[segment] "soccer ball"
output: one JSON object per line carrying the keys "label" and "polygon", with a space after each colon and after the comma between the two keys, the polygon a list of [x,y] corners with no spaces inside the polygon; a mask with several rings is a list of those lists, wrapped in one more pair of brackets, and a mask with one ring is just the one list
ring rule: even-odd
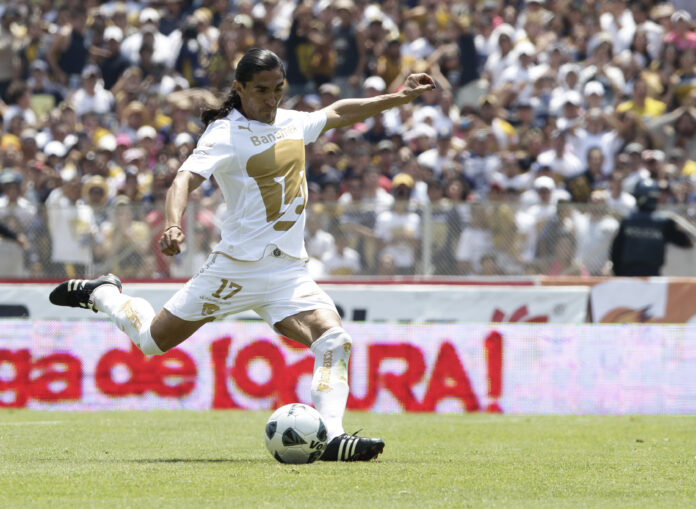
{"label": "soccer ball", "polygon": [[299,403],[293,403],[278,408],[270,417],[265,428],[265,442],[270,453],[279,462],[292,464],[311,463],[317,460],[322,455],[327,442],[327,432],[322,419],[318,411],[307,405]]}

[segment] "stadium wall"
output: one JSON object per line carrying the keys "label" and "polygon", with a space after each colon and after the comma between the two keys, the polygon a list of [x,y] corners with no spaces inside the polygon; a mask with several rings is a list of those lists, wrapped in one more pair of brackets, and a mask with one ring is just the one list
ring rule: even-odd
{"label": "stadium wall", "polygon": [[[612,414],[696,412],[696,326],[689,324],[695,314],[696,286],[692,280],[650,279],[596,279],[581,286],[576,279],[521,280],[510,286],[465,282],[454,284],[339,284],[323,285],[341,308],[354,341],[349,408],[386,412],[400,411]],[[251,312],[208,324],[175,350],[161,357],[145,358],[116,327],[99,315],[48,305],[46,297],[52,284],[0,284],[0,309],[21,312],[24,319],[7,318],[0,322],[0,407],[69,410],[128,409],[268,409],[293,401],[308,402],[313,359],[310,350],[277,335]],[[129,291],[161,305],[181,284],[128,284]],[[584,323],[588,320],[635,322],[622,324]],[[649,323],[671,321],[682,324]]]}
{"label": "stadium wall", "polygon": [[[424,278],[368,280],[357,283],[355,279],[322,283],[323,287],[336,303],[343,318],[350,321],[427,323],[432,322],[486,323],[490,322],[607,323],[690,323],[696,319],[696,278],[616,278],[530,277],[510,280],[498,278],[482,279]],[[0,317],[18,317],[45,320],[60,319],[99,320],[101,316],[85,314],[83,309],[60,308],[49,305],[47,297],[56,282],[22,282],[0,281]],[[182,282],[127,282],[128,294],[149,300],[157,310],[181,287]],[[229,315],[228,319],[260,319],[254,312]]]}

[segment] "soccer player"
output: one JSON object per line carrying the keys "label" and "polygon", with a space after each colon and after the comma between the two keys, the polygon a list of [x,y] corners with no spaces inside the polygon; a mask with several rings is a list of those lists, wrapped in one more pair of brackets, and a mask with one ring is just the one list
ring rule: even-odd
{"label": "soccer player", "polygon": [[58,285],[49,296],[52,304],[90,309],[103,312],[147,355],[161,354],[183,342],[205,323],[238,312],[253,309],[279,333],[310,347],[315,355],[311,392],[312,402],[322,416],[328,431],[328,444],[321,459],[328,461],[368,461],[382,452],[385,443],[380,439],[345,434],[342,423],[348,395],[347,366],[351,349],[351,338],[343,328],[334,303],[308,275],[303,235],[307,197],[305,169],[305,144],[313,142],[325,131],[352,125],[390,108],[408,103],[436,86],[428,74],[410,74],[399,92],[366,98],[340,100],[318,111],[307,113],[279,108],[285,85],[285,70],[278,56],[269,50],[255,48],[247,52],[237,65],[232,90],[220,108],[204,111],[201,118],[207,126],[196,148],[179,169],[165,200],[166,228],[159,242],[162,253],[171,256],[179,253],[184,240],[181,222],[189,194],[213,174],[227,203],[227,213],[222,228],[222,239],[199,272],[156,313],[147,301],[122,294],[120,279],[112,273],[92,280],[69,280]]}

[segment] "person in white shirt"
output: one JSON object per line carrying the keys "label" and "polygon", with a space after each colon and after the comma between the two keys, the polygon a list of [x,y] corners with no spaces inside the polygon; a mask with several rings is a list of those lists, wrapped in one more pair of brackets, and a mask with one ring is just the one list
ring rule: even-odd
{"label": "person in white shirt", "polygon": [[493,51],[487,58],[484,68],[484,72],[487,76],[493,88],[500,86],[500,78],[505,70],[516,57],[516,53],[512,51],[513,47],[514,28],[511,25],[503,23],[494,29],[491,38],[496,40]]}
{"label": "person in white shirt", "polygon": [[36,208],[28,199],[23,196],[22,187],[22,176],[18,173],[11,170],[5,170],[0,175],[0,189],[3,193],[0,197],[0,221],[6,222],[10,218],[15,219],[21,228],[22,232],[27,232],[36,217]]}
{"label": "person in white shirt", "polygon": [[478,273],[481,269],[480,261],[483,256],[493,253],[495,249],[494,243],[493,234],[489,225],[484,204],[480,202],[473,202],[471,208],[471,221],[464,229],[460,236],[456,249],[455,256],[459,273],[464,274]]}
{"label": "person in white shirt", "polygon": [[[369,165],[364,171],[362,178],[361,202],[368,205],[377,213],[390,209],[394,202],[394,198],[385,189],[380,186],[380,174],[377,166]],[[356,201],[352,193],[343,193],[338,200],[339,205],[347,205]]]}
{"label": "person in white shirt", "polygon": [[556,189],[554,181],[550,176],[543,175],[536,178],[534,182],[534,190],[538,195],[538,202],[517,211],[515,221],[518,231],[522,234],[524,241],[522,256],[523,261],[530,262],[534,259],[539,235],[546,223],[557,215],[557,205],[558,201],[554,198],[554,190]]}
{"label": "person in white shirt", "polygon": [[418,214],[409,210],[410,197],[415,185],[414,179],[406,173],[399,173],[392,179],[392,192],[395,199],[393,208],[378,214],[375,226],[375,235],[379,240],[381,254],[387,253],[392,256],[398,273],[404,275],[413,274],[415,268],[417,247],[420,235],[421,218]]}
{"label": "person in white shirt", "polygon": [[567,141],[567,146],[577,157],[584,164],[586,163],[589,150],[595,147],[600,148],[604,157],[602,171],[605,176],[611,173],[614,168],[615,155],[619,151],[622,140],[620,139],[616,130],[611,129],[602,111],[598,107],[588,111],[584,118],[582,125],[570,131]]}
{"label": "person in white shirt", "polygon": [[30,107],[32,93],[26,82],[21,81],[17,81],[9,85],[6,93],[9,106],[4,111],[2,115],[3,126],[5,131],[9,131],[10,122],[15,117],[21,117],[23,122],[28,126],[32,127],[37,125],[37,119],[35,114]]}
{"label": "person in white shirt", "polygon": [[51,260],[59,271],[69,277],[83,276],[91,273],[93,260],[93,243],[98,231],[92,209],[81,198],[81,184],[79,178],[74,170],[63,170],[63,187],[53,189],[46,201],[46,210],[48,226],[52,245]]}
{"label": "person in white shirt", "polygon": [[603,276],[610,275],[609,257],[611,244],[619,226],[619,221],[610,215],[607,203],[607,194],[602,190],[597,190],[592,192],[590,199],[590,205],[588,211],[577,213],[574,217],[575,231],[577,242],[577,257],[593,276]]}
{"label": "person in white shirt", "polygon": [[144,41],[150,43],[153,47],[154,52],[152,57],[152,61],[157,64],[161,64],[170,69],[174,68],[175,61],[181,47],[181,42],[180,33],[178,30],[173,33],[171,38],[166,36],[160,32],[157,25],[160,19],[160,15],[156,9],[148,7],[142,10],[138,17],[140,26],[140,30],[129,35],[122,41],[120,50],[122,55],[135,65],[140,64],[140,49]]}
{"label": "person in white shirt", "polygon": [[538,77],[532,72],[536,51],[534,44],[528,41],[520,41],[512,51],[515,56],[510,61],[508,58],[508,64],[500,76],[499,87],[493,90],[495,94],[503,94],[507,90],[513,90],[519,99],[531,99],[533,92],[532,84]]}
{"label": "person in white shirt", "polygon": [[114,102],[114,98],[111,92],[105,89],[100,79],[101,75],[99,68],[95,65],[88,65],[82,72],[81,76],[82,80],[82,86],[73,93],[69,101],[75,111],[76,115],[81,116],[88,112],[94,112],[100,114],[108,113],[112,108]]}
{"label": "person in white shirt", "polygon": [[336,276],[355,275],[361,272],[360,254],[356,250],[349,247],[347,238],[342,229],[338,229],[334,234],[335,245],[323,255],[322,260],[325,269],[328,274],[332,276]]}
{"label": "person in white shirt", "polygon": [[347,369],[352,340],[343,327],[334,303],[309,275],[306,265],[307,255],[304,243],[305,209],[308,197],[305,170],[305,145],[314,142],[327,130],[349,126],[391,108],[408,103],[436,86],[428,74],[410,74],[399,92],[366,98],[340,100],[322,109],[309,113],[279,108],[286,81],[285,70],[279,56],[268,50],[255,48],[248,51],[237,63],[233,88],[221,107],[204,111],[201,118],[206,128],[192,154],[186,159],[168,191],[165,206],[165,228],[158,244],[163,254],[170,256],[180,253],[185,237],[181,224],[190,193],[213,175],[228,206],[221,228],[222,238],[196,276],[174,295],[157,314],[147,300],[121,295],[121,282],[113,273],[93,280],[72,280],[59,284],[48,297],[53,304],[102,311],[108,315],[146,355],[158,355],[178,345],[207,322],[246,310],[255,310],[274,330],[311,348],[316,357],[310,392],[313,404],[322,416],[329,439],[320,459],[328,461],[368,461],[383,451],[383,440],[345,434],[342,422],[348,396]]}
{"label": "person in white shirt", "polygon": [[321,219],[319,208],[316,210],[308,210],[307,217],[305,235],[305,243],[307,251],[309,257],[321,260],[325,254],[335,249],[335,243],[334,236],[322,228]]}
{"label": "person in white shirt", "polygon": [[578,156],[573,153],[571,145],[566,142],[567,132],[557,129],[552,134],[552,147],[548,150],[543,152],[538,156],[537,161],[541,166],[548,166],[556,174],[561,176],[566,179],[574,177],[580,174],[584,171],[583,163]]}
{"label": "person in white shirt", "polygon": [[626,217],[636,209],[636,201],[635,197],[624,189],[623,184],[624,176],[620,173],[614,171],[609,177],[608,193],[606,199],[608,207],[611,213],[620,218]]}

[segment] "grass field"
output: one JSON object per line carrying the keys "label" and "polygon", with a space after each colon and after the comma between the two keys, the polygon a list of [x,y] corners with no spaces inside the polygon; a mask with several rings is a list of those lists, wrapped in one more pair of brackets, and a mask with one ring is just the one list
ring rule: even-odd
{"label": "grass field", "polygon": [[696,416],[639,416],[615,417],[400,414],[392,415],[349,413],[346,418],[347,431],[363,428],[363,434],[382,436],[388,444],[377,462],[340,464],[322,462],[297,466],[281,465],[269,456],[263,443],[263,427],[270,412],[194,412],[180,411],[71,413],[24,411],[1,411],[0,416],[0,508],[49,507],[188,508],[223,507],[323,507],[378,508],[483,507],[525,508],[602,507],[671,508],[696,506]]}

